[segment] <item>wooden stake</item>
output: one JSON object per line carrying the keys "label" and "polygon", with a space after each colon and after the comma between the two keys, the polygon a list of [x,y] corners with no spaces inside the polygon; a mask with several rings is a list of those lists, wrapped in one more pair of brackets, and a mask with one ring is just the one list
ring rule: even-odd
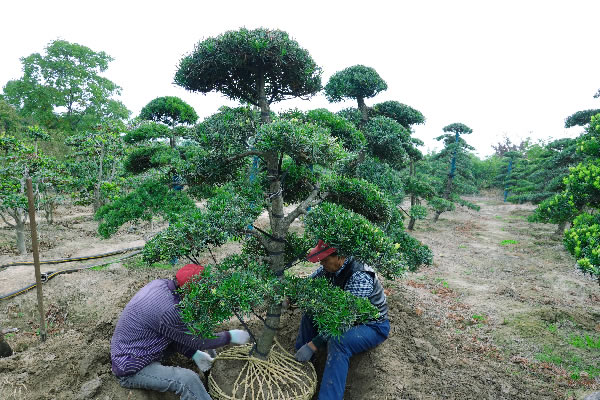
{"label": "wooden stake", "polygon": [[27,193],[29,209],[29,214],[31,233],[34,264],[36,283],[38,306],[40,317],[40,327],[39,332],[41,341],[44,342],[46,339],[46,331],[45,316],[43,304],[42,283],[41,278],[39,254],[39,249],[37,235],[37,230],[35,216],[35,207],[31,177],[27,177],[26,181],[27,187]]}

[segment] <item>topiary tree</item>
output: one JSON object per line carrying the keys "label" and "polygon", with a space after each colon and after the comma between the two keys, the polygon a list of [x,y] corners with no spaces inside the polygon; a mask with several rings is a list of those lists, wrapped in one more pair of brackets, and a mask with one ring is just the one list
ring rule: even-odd
{"label": "topiary tree", "polygon": [[596,115],[596,114],[600,113],[600,109],[589,109],[587,110],[579,111],[573,114],[565,119],[565,128],[570,128],[576,126],[586,126],[590,123],[591,117]]}
{"label": "topiary tree", "polygon": [[[148,262],[182,256],[197,262],[200,254],[230,240],[243,241],[243,252],[206,266],[201,282],[186,285],[181,307],[183,316],[193,332],[205,336],[210,336],[218,324],[235,316],[242,320],[251,313],[264,314],[261,334],[251,332],[256,341],[252,356],[276,362],[276,358],[269,358],[276,331],[280,328],[281,300],[288,295],[305,311],[311,313],[323,334],[335,337],[355,323],[373,318],[376,312],[371,304],[330,286],[320,279],[301,279],[285,272],[321,239],[336,247],[341,255],[352,255],[368,263],[387,277],[395,277],[407,269],[407,260],[394,241],[381,227],[390,221],[393,215],[389,199],[374,185],[363,180],[339,175],[331,168],[349,155],[341,143],[355,143],[341,139],[341,132],[351,132],[341,122],[324,112],[308,113],[310,121],[285,115],[278,117],[270,113],[269,104],[291,96],[310,96],[320,89],[320,71],[308,53],[281,31],[240,29],[201,41],[192,54],[183,58],[176,74],[176,82],[188,89],[201,92],[219,91],[231,98],[260,106],[260,124],[255,124],[252,110],[242,107],[234,109],[224,108],[198,125],[196,132],[190,139],[190,151],[186,156],[189,191],[179,193],[181,205],[189,192],[208,196],[205,208],[183,207],[175,212],[169,227],[146,244],[143,255]],[[268,214],[268,229],[248,229],[263,210]],[[305,233],[300,235],[290,232],[291,223],[305,214]],[[248,179],[247,168],[252,157],[257,157],[257,179]],[[295,205],[290,211],[284,210],[284,200]],[[252,364],[258,368],[265,362]]]}
{"label": "topiary tree", "polygon": [[570,174],[564,178],[565,190],[548,200],[547,204],[541,204],[536,211],[540,214],[542,206],[546,206],[546,213],[551,215],[558,214],[561,219],[568,219],[572,221],[572,227],[564,232],[564,242],[567,249],[576,259],[578,267],[584,272],[588,273],[600,282],[600,221],[597,216],[600,205],[600,114],[592,117],[585,134],[578,141],[578,151],[585,155],[586,159],[571,170]]}
{"label": "topiary tree", "polygon": [[[438,197],[434,197],[429,201],[429,205],[435,210],[434,222],[438,220],[440,215],[444,212],[453,210],[455,202],[468,207],[479,210],[479,207],[459,197],[459,193],[471,192],[475,192],[477,189],[467,175],[470,174],[470,161],[467,151],[473,149],[459,135],[470,134],[472,129],[461,123],[454,123],[444,127],[443,132],[450,132],[435,139],[439,141],[444,140],[445,146],[441,152],[432,159],[437,160],[446,160],[450,161],[450,168],[443,189],[438,189]],[[457,167],[462,162],[463,164],[460,172],[465,175],[461,180],[461,187],[455,188],[455,179]],[[471,185],[471,189],[466,187]]]}
{"label": "topiary tree", "polygon": [[345,99],[355,99],[358,104],[358,108],[361,113],[361,120],[360,127],[366,123],[369,117],[368,109],[364,100],[370,98],[387,89],[387,84],[373,68],[362,65],[355,65],[334,73],[325,87],[325,92],[327,99],[331,102],[339,102]]}
{"label": "topiary tree", "polygon": [[[148,120],[164,124],[170,128],[168,139],[172,148],[176,147],[176,137],[185,135],[185,131],[177,128],[196,123],[198,116],[193,108],[188,104],[179,98],[174,96],[157,97],[151,101],[141,110],[139,118],[143,120]],[[149,138],[162,138],[153,133]]]}

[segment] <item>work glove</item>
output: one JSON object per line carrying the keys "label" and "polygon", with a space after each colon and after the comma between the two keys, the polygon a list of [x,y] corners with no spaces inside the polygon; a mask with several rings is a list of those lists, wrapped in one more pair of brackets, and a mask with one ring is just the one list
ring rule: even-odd
{"label": "work glove", "polygon": [[212,366],[214,359],[212,356],[207,353],[202,351],[197,350],[192,357],[193,360],[201,371],[204,372],[208,371]]}
{"label": "work glove", "polygon": [[250,338],[250,336],[248,332],[244,330],[231,330],[229,331],[231,338],[231,343],[234,344],[244,344],[248,342]]}
{"label": "work glove", "polygon": [[299,348],[295,354],[295,358],[296,360],[301,362],[305,362],[310,360],[314,353],[314,351],[309,347],[308,343],[304,344],[300,349]]}

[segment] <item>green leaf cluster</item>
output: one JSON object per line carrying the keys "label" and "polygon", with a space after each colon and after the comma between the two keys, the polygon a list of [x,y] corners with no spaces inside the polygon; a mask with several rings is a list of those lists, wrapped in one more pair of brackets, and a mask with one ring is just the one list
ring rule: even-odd
{"label": "green leaf cluster", "polygon": [[387,277],[393,278],[402,274],[407,268],[406,260],[388,236],[378,227],[369,222],[364,216],[350,211],[339,205],[327,202],[323,202],[308,213],[305,219],[306,231],[308,236],[312,238],[314,243],[319,239],[337,248],[340,255],[350,255],[370,265]]}
{"label": "green leaf cluster", "polygon": [[355,65],[333,74],[325,87],[325,94],[329,102],[339,102],[345,99],[361,99],[374,97],[378,93],[387,89],[387,84],[373,68],[362,65]]}
{"label": "green leaf cluster", "polygon": [[199,42],[192,53],[184,57],[180,62],[174,82],[188,90],[204,93],[217,91],[234,100],[240,100],[259,107],[261,89],[264,89],[265,101],[269,104],[289,98],[310,96],[321,90],[321,71],[307,51],[299,46],[297,42],[289,37],[286,32],[262,28],[251,30],[244,28],[236,31],[228,31],[216,37],[212,37]]}

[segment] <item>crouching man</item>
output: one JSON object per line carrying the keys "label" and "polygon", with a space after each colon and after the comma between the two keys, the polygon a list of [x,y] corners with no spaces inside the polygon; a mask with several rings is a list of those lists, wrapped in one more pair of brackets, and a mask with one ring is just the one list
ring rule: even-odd
{"label": "crouching man", "polygon": [[178,306],[180,299],[176,289],[183,286],[193,277],[201,273],[204,269],[201,265],[188,264],[177,272],[174,280],[166,279],[153,280],[141,289],[128,303],[119,318],[111,342],[111,353],[112,371],[119,380],[120,385],[126,388],[147,389],[163,392],[172,391],[179,395],[182,400],[211,400],[198,374],[189,369],[162,365],[161,360],[167,355],[178,352],[194,360],[200,370],[207,371],[211,366],[215,354],[213,349],[229,344],[243,344],[248,342],[249,334],[242,330],[231,330],[218,333],[215,339],[205,339],[191,334],[182,320]]}
{"label": "crouching man", "polygon": [[307,256],[308,260],[313,263],[320,262],[321,266],[310,277],[325,277],[331,284],[356,296],[368,298],[371,303],[379,310],[379,319],[354,326],[349,329],[338,338],[326,339],[319,334],[311,318],[307,315],[303,315],[296,343],[296,359],[302,362],[309,361],[317,350],[327,347],[327,359],[318,396],[319,400],[343,400],[350,358],[356,354],[374,348],[387,338],[390,330],[390,324],[387,317],[388,307],[384,290],[375,272],[371,267],[360,262],[352,257],[339,256],[336,249],[319,240],[317,246],[311,250]]}

